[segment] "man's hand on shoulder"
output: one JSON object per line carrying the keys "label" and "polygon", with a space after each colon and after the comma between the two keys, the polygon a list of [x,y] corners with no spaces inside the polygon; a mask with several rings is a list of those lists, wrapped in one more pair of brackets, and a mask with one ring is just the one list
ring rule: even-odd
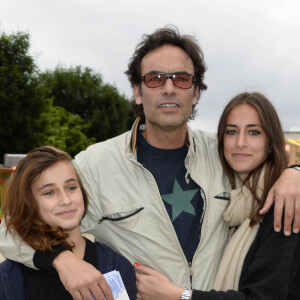
{"label": "man's hand on shoulder", "polygon": [[274,208],[274,230],[278,232],[281,230],[282,218],[284,214],[284,235],[291,235],[291,227],[294,233],[299,233],[300,223],[300,171],[292,168],[288,168],[283,171],[280,177],[275,183],[269,193],[264,206],[260,212],[260,214],[264,214],[268,212],[274,201],[275,201]]}
{"label": "man's hand on shoulder", "polygon": [[70,251],[64,251],[55,258],[53,262],[53,266],[57,271],[59,275],[60,279],[62,283],[66,289],[72,296],[74,300],[93,300],[93,296],[95,300],[103,300],[105,295],[107,300],[113,300],[113,296],[111,290],[102,274],[93,266],[79,258],[75,254]]}

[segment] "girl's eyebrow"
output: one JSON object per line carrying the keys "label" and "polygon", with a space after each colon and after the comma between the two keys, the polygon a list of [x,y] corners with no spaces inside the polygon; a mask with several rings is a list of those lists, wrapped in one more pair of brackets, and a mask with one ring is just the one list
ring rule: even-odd
{"label": "girl's eyebrow", "polygon": [[38,191],[39,191],[47,187],[53,186],[55,184],[53,183],[49,183],[45,184],[39,188],[38,187]]}
{"label": "girl's eyebrow", "polygon": [[[246,127],[263,127],[259,124],[247,124]],[[226,124],[226,126],[235,127],[239,127],[235,124]]]}
{"label": "girl's eyebrow", "polygon": [[[47,187],[53,186],[56,184],[52,183],[48,183],[44,185],[39,188],[38,191],[39,191]],[[71,178],[65,181],[65,183],[68,183],[74,181],[74,182],[78,182],[79,181],[75,178]]]}
{"label": "girl's eyebrow", "polygon": [[77,182],[78,181],[77,178],[71,178],[65,181],[67,184],[67,182],[76,181]]}

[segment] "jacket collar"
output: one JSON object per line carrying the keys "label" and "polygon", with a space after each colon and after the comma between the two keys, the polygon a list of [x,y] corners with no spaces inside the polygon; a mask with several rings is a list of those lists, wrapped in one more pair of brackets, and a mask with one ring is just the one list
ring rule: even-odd
{"label": "jacket collar", "polygon": [[[137,141],[137,135],[139,128],[141,128],[143,125],[145,129],[146,128],[145,119],[141,117],[138,117],[135,121],[132,127],[131,145],[131,149],[132,153],[134,153],[136,149]],[[188,131],[187,129],[186,144],[188,148],[190,148],[191,140],[192,140],[193,145],[195,151],[196,149],[196,145],[193,137],[193,133],[192,129],[188,126],[187,125]]]}

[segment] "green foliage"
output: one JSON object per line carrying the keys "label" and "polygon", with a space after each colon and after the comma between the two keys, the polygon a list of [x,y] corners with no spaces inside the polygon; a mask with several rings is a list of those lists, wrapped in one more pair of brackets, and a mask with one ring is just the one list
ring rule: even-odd
{"label": "green foliage", "polygon": [[91,69],[87,68],[83,69],[79,66],[75,68],[65,69],[61,67],[56,68],[53,72],[49,71],[42,75],[43,80],[48,89],[48,97],[54,97],[54,105],[62,106],[73,114],[80,115],[85,122],[92,123],[87,132],[88,137],[95,137],[97,141],[102,141],[122,133],[128,130],[133,122],[134,118],[127,100],[125,97],[120,95],[115,87],[111,85],[102,83],[102,79],[100,74],[94,73]]}
{"label": "green foliage", "polygon": [[47,145],[51,145],[68,152],[73,156],[79,152],[95,142],[95,138],[87,138],[84,132],[89,128],[91,124],[85,123],[80,116],[72,114],[62,107],[58,106],[52,106],[52,102],[50,108],[47,112],[43,112],[40,119],[43,124],[44,129],[41,144]]}
{"label": "green foliage", "polygon": [[45,88],[40,85],[37,69],[32,58],[28,53],[29,45],[29,38],[27,34],[19,33],[15,35],[9,35],[1,34],[0,39],[0,141],[0,162],[4,153],[23,153],[29,151],[36,143],[37,136],[41,129],[39,119],[40,114],[47,106],[47,102],[45,99]]}
{"label": "green foliage", "polygon": [[103,84],[101,75],[93,72],[91,69],[78,67],[67,69],[58,66],[54,71],[40,73],[33,59],[28,53],[30,44],[28,35],[23,33],[8,35],[0,32],[0,164],[4,153],[26,153],[35,147],[46,144],[55,146],[74,155],[97,141],[102,141],[122,133],[130,128],[134,118],[126,98],[120,95],[114,86],[107,84]]}

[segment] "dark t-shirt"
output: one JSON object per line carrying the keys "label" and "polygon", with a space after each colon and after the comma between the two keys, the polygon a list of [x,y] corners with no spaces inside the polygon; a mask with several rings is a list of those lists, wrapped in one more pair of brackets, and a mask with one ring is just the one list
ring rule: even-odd
{"label": "dark t-shirt", "polygon": [[188,262],[191,262],[194,254],[199,243],[201,222],[203,211],[203,199],[202,199],[199,186],[191,179],[187,183],[185,176],[187,171],[184,164],[188,149],[186,145],[177,149],[162,149],[156,148],[147,143],[141,132],[139,130],[137,145],[137,160],[147,169],[152,173],[157,183],[161,196],[182,248]]}
{"label": "dark t-shirt", "polygon": [[[73,299],[70,293],[66,290],[61,282],[57,273],[53,268],[53,273],[43,270],[38,270],[32,269],[20,264],[25,287],[25,299],[32,300],[36,299],[45,300],[58,300],[62,300]],[[96,267],[96,248],[95,244],[90,241],[86,239],[86,247],[83,260],[91,264]]]}

